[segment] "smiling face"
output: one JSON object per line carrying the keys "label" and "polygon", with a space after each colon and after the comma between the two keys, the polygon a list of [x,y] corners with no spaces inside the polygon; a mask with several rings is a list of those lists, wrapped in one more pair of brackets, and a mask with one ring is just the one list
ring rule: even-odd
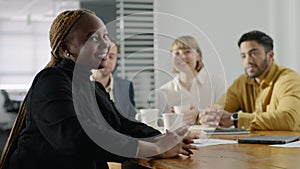
{"label": "smiling face", "polygon": [[72,56],[72,60],[81,65],[89,69],[94,68],[101,68],[106,65],[108,49],[109,49],[110,41],[108,37],[108,33],[104,24],[101,19],[94,15],[88,14],[83,14],[80,18],[75,24],[70,31],[65,40],[68,47],[68,50]]}
{"label": "smiling face", "polygon": [[197,63],[200,59],[200,57],[194,50],[190,49],[173,49],[172,51],[173,63],[175,67],[179,72],[183,72],[187,73],[195,70]]}
{"label": "smiling face", "polygon": [[273,51],[271,50],[268,52],[266,52],[264,47],[260,44],[255,41],[256,40],[252,40],[250,41],[245,41],[241,43],[240,48],[240,52],[242,60],[242,62],[245,72],[249,77],[262,79],[268,71],[272,64],[273,58]]}
{"label": "smiling face", "polygon": [[187,35],[183,36],[181,36],[175,39],[172,44],[171,47],[171,53],[175,72],[179,72],[181,74],[197,74],[202,68],[204,66],[202,60],[202,53],[196,39],[191,36]]}

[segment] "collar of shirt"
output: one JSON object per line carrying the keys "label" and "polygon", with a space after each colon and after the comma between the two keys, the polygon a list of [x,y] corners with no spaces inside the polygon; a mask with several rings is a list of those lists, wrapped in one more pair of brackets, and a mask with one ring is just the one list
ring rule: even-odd
{"label": "collar of shirt", "polygon": [[[195,83],[197,83],[201,85],[202,85],[207,81],[208,75],[207,71],[205,67],[203,67],[198,73],[196,77],[194,78],[192,86],[194,86]],[[174,80],[175,86],[175,90],[180,90],[180,88],[182,88],[181,84],[179,82],[179,74],[177,74],[174,79],[175,81]]]}
{"label": "collar of shirt", "polygon": [[111,100],[115,101],[114,100],[113,91],[113,84],[114,82],[112,74],[110,74],[110,80],[108,85],[107,86],[106,88],[105,86],[105,90],[109,93]]}

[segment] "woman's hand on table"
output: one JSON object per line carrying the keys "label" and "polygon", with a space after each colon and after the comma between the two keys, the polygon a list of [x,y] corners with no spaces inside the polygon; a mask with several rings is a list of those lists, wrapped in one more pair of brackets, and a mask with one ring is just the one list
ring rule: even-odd
{"label": "woman's hand on table", "polygon": [[167,158],[174,157],[180,154],[188,156],[190,156],[193,154],[192,150],[196,150],[197,148],[196,146],[192,145],[193,141],[193,139],[197,139],[199,137],[198,136],[189,132],[188,133],[188,129],[186,126],[178,129],[172,132],[167,130],[165,134],[161,136],[157,137],[157,142],[156,142],[158,149],[159,154],[154,157],[161,158]]}

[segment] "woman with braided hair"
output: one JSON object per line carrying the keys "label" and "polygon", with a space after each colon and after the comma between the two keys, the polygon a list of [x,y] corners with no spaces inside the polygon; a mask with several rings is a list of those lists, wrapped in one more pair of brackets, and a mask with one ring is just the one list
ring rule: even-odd
{"label": "woman with braided hair", "polygon": [[90,70],[105,67],[107,55],[110,44],[105,26],[100,18],[90,11],[80,9],[76,10],[61,12],[53,22],[50,31],[51,59],[46,68],[37,74],[25,100],[20,113],[27,115],[24,124],[18,124],[24,126],[18,136],[16,147],[11,156],[8,168],[15,169],[54,169],[76,169],[82,168],[86,169],[107,168],[107,161],[113,161],[122,162],[129,158],[151,156],[161,158],[173,157],[179,154],[190,156],[195,147],[191,145],[192,139],[197,138],[187,133],[187,128],[181,128],[172,133],[168,131],[162,135],[156,130],[141,123],[131,121],[123,117],[115,107],[108,94],[99,82],[89,82]]}

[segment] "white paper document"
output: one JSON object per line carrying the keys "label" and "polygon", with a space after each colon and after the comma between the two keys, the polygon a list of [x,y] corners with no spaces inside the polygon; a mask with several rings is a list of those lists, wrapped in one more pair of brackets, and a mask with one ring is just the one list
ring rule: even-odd
{"label": "white paper document", "polygon": [[279,147],[294,148],[300,148],[300,141],[295,141],[297,142],[293,142],[285,144],[270,145],[270,146]]}
{"label": "white paper document", "polygon": [[201,147],[210,146],[224,144],[237,144],[237,141],[235,140],[230,140],[218,139],[207,138],[203,139],[195,139],[194,141],[194,145],[198,146],[196,147]]}

